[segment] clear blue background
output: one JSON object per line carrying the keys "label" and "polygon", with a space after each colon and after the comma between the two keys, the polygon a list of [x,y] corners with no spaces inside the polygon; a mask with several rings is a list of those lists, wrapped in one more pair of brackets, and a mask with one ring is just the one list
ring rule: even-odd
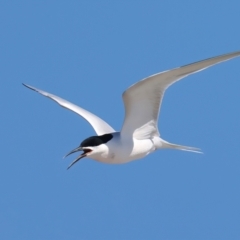
{"label": "clear blue background", "polygon": [[240,50],[240,1],[180,1],[0,1],[0,86],[1,122],[0,126],[1,142],[0,197],[0,239],[52,239],[169,239],[240,239],[240,150],[239,146],[240,128],[240,58],[223,63],[176,83],[166,92],[161,110],[159,126],[163,138],[171,142],[199,147],[204,151],[203,155],[180,151],[166,150],[156,152],[141,160],[122,165],[108,165],[85,159],[67,171],[67,167],[75,156],[62,160],[62,156],[75,147],[85,138],[95,134],[90,125],[75,114],[60,107],[55,103],[23,87],[23,82],[58,95],[91,111],[106,120],[117,130],[121,129],[124,113],[121,94],[130,85],[149,75],[196,61],[230,52]]}

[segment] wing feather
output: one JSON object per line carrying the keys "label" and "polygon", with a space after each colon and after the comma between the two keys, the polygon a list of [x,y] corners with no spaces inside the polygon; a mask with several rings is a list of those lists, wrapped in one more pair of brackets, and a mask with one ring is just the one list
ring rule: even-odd
{"label": "wing feather", "polygon": [[177,68],[156,74],[144,79],[128,88],[123,94],[123,99],[125,107],[125,117],[121,132],[122,136],[133,136],[138,139],[143,139],[155,136],[160,136],[158,129],[158,119],[159,111],[163,96],[166,89],[172,84],[179,80],[192,74],[203,70],[218,63],[229,60],[236,57],[240,56],[240,51],[235,52],[211,58]]}
{"label": "wing feather", "polygon": [[70,102],[59,97],[49,93],[33,87],[25,84],[22,84],[25,86],[30,89],[35,91],[53,100],[59,104],[59,105],[76,113],[82,117],[91,124],[98,136],[99,135],[103,135],[103,134],[115,132],[115,131],[110,125],[100,118],[92,113]]}

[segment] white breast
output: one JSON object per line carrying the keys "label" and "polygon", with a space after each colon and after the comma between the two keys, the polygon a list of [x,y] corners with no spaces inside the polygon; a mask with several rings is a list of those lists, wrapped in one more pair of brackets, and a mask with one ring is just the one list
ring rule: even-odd
{"label": "white breast", "polygon": [[144,157],[155,150],[155,148],[153,142],[149,139],[140,140],[134,139],[122,139],[120,133],[118,132],[113,134],[114,135],[113,139],[108,142],[104,147],[105,147],[105,151],[100,155],[95,156],[91,156],[89,157],[93,159],[104,163],[113,164],[119,164],[129,162]]}

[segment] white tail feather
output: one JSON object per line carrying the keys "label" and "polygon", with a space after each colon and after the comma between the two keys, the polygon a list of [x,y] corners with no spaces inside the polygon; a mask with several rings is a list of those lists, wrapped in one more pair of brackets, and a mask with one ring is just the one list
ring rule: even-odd
{"label": "white tail feather", "polygon": [[167,148],[180,150],[192,152],[199,153],[204,153],[201,150],[201,149],[193,147],[186,146],[174,144],[170,143],[166,141],[162,140],[161,142],[162,144],[162,148]]}

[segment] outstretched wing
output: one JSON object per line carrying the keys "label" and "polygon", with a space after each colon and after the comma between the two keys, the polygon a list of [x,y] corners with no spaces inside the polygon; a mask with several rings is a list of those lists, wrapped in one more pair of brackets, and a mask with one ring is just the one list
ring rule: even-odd
{"label": "outstretched wing", "polygon": [[240,56],[240,51],[231,53],[208,59],[187,65],[167,71],[162,72],[151,76],[133,85],[129,88],[123,93],[123,99],[125,107],[125,118],[123,126],[121,132],[122,136],[127,136],[131,135],[138,139],[143,139],[148,138],[154,136],[160,136],[157,125],[160,106],[165,91],[170,85],[179,80],[191,74],[198,72],[221,62]]}
{"label": "outstretched wing", "polygon": [[30,89],[35,91],[53,100],[59,104],[59,105],[76,113],[82,117],[91,124],[98,136],[99,135],[103,135],[103,134],[115,132],[115,130],[107,123],[103,120],[97,116],[86,110],[59,97],[41,90],[25,84],[22,84],[25,86]]}

